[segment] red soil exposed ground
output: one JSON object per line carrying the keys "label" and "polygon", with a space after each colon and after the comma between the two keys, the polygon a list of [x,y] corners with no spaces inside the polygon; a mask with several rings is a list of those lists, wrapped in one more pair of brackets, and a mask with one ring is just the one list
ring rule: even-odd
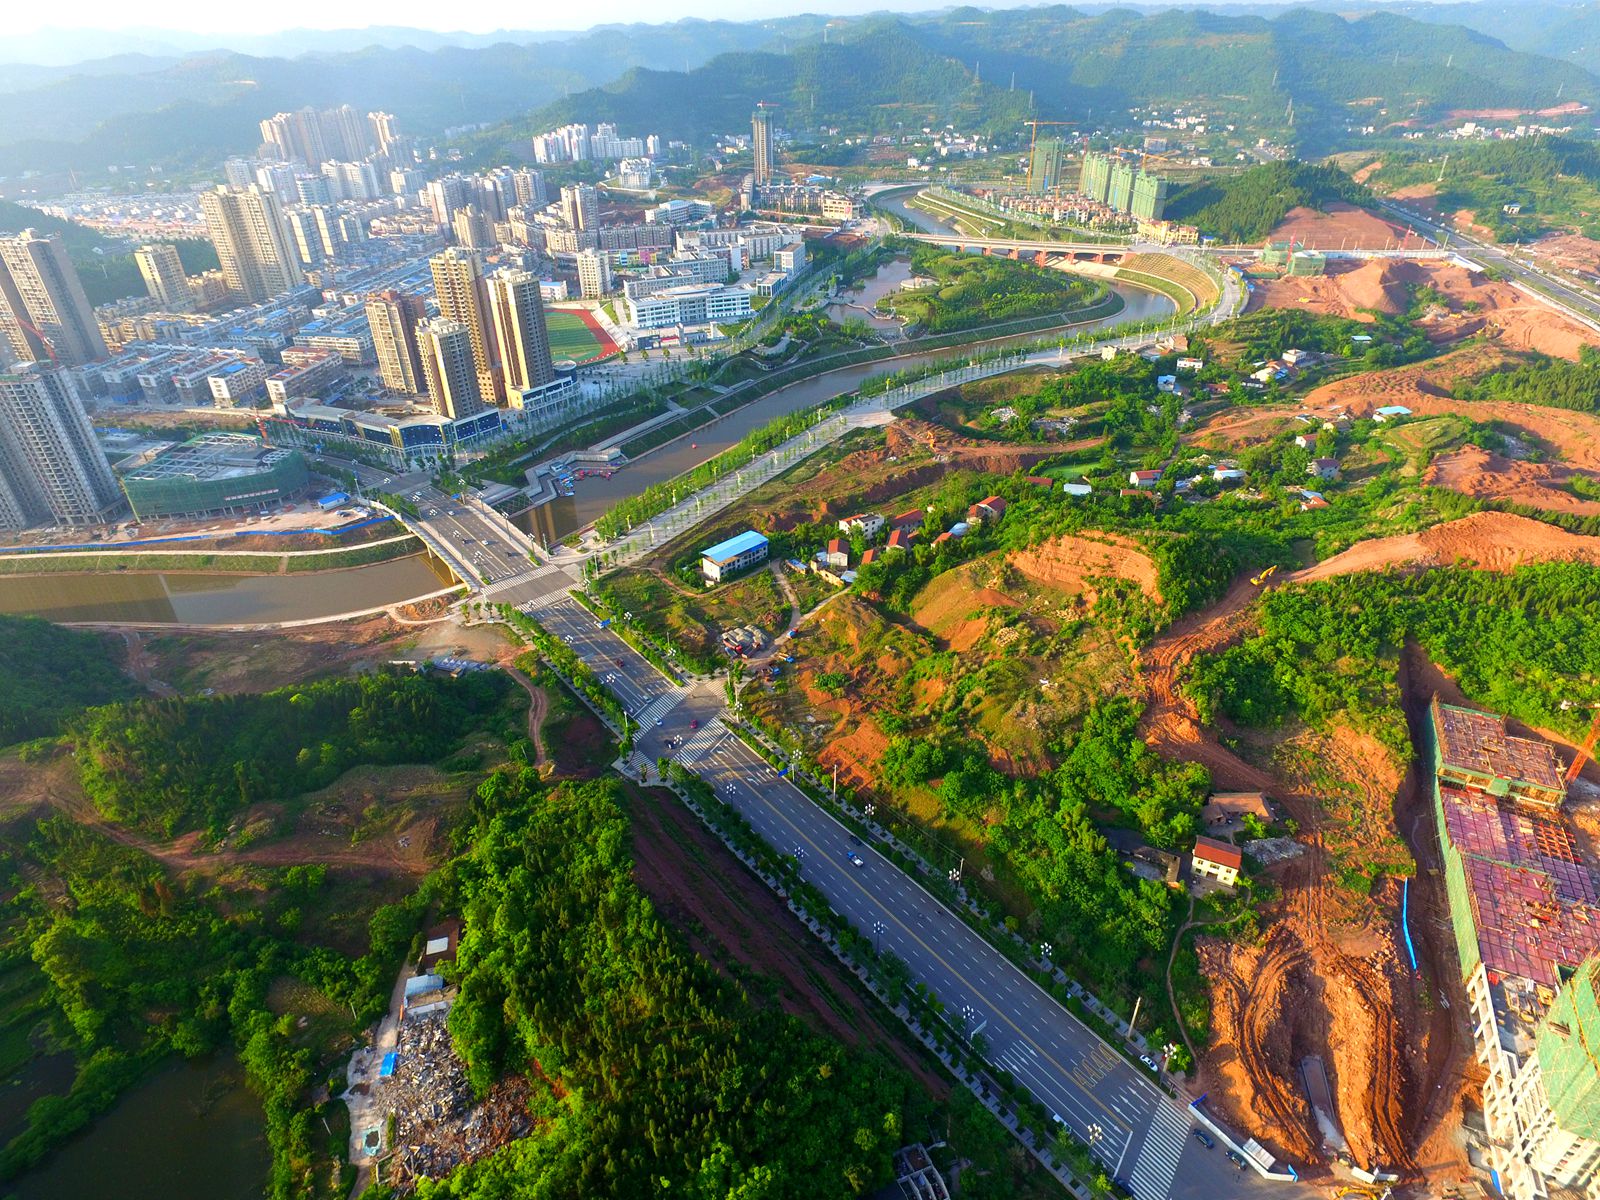
{"label": "red soil exposed ground", "polygon": [[1257,282],[1250,307],[1294,307],[1362,321],[1374,321],[1374,313],[1400,313],[1410,305],[1410,288],[1427,285],[1444,295],[1447,307],[1424,315],[1423,328],[1432,341],[1454,341],[1482,331],[1506,346],[1575,359],[1581,346],[1600,344],[1600,334],[1566,318],[1553,308],[1507,284],[1489,280],[1485,275],[1442,261],[1374,260],[1333,262],[1324,276],[1289,278]]}
{"label": "red soil exposed ground", "polygon": [[1036,583],[1063,591],[1083,595],[1091,604],[1097,593],[1094,579],[1114,576],[1132,581],[1154,601],[1161,603],[1156,565],[1135,543],[1112,533],[1060,537],[1028,550],[1012,553],[1007,560],[1008,564]]}
{"label": "red soil exposed ground", "polygon": [[1286,582],[1311,582],[1354,573],[1377,571],[1399,566],[1418,568],[1464,565],[1504,573],[1531,562],[1566,561],[1600,565],[1600,537],[1576,535],[1532,519],[1513,514],[1488,511],[1431,527],[1421,532],[1367,540],[1314,566],[1289,574]]}
{"label": "red soil exposed ground", "polygon": [[1434,457],[1423,477],[1425,483],[1482,499],[1502,500],[1546,510],[1584,515],[1600,515],[1600,501],[1580,498],[1567,489],[1573,478],[1585,478],[1600,488],[1600,473],[1508,458],[1471,445]]}
{"label": "red soil exposed ground", "polygon": [[1348,249],[1383,249],[1387,247],[1405,246],[1420,249],[1429,243],[1420,235],[1413,233],[1408,242],[1405,228],[1361,208],[1335,201],[1322,211],[1302,206],[1292,209],[1269,235],[1271,242],[1292,240],[1307,249],[1333,250]]}

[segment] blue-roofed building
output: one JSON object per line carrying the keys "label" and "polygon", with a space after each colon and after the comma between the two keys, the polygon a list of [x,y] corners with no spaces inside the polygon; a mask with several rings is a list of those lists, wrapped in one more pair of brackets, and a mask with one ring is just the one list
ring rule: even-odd
{"label": "blue-roofed building", "polygon": [[709,582],[716,583],[751,566],[766,561],[769,553],[768,538],[750,529],[702,551],[702,573]]}

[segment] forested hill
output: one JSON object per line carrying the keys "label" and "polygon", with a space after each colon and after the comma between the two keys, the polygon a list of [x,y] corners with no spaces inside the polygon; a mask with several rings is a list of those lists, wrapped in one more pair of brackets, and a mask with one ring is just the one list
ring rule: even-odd
{"label": "forested hill", "polygon": [[531,131],[574,121],[614,121],[627,129],[648,129],[692,140],[719,133],[748,131],[751,110],[759,100],[780,105],[779,123],[794,130],[837,124],[853,130],[887,131],[953,123],[962,129],[1014,134],[1028,114],[1027,93],[986,82],[996,77],[941,50],[930,49],[912,26],[883,19],[798,47],[788,54],[738,52],[725,54],[689,73],[636,69],[610,85],[582,92],[550,105],[516,124]]}
{"label": "forested hill", "polygon": [[1336,168],[1297,162],[1263,164],[1229,177],[1202,181],[1178,188],[1167,205],[1168,218],[1198,226],[1203,233],[1229,243],[1257,242],[1265,238],[1292,208],[1303,206],[1323,210],[1331,202],[1361,203],[1371,197],[1367,189]]}

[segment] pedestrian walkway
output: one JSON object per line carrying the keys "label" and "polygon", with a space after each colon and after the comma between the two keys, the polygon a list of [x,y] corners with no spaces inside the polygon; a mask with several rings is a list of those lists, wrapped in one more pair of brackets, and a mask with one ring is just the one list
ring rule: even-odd
{"label": "pedestrian walkway", "polygon": [[1145,1138],[1129,1177],[1130,1189],[1140,1200],[1166,1200],[1189,1132],[1189,1122],[1168,1104],[1164,1102],[1156,1105],[1151,1123],[1146,1129]]}
{"label": "pedestrian walkway", "polygon": [[701,729],[690,736],[683,744],[674,756],[675,761],[686,767],[692,768],[707,756],[728,732],[719,718],[714,718]]}
{"label": "pedestrian walkway", "polygon": [[635,718],[642,725],[648,725],[662,718],[686,698],[687,690],[673,690],[658,697],[649,703]]}

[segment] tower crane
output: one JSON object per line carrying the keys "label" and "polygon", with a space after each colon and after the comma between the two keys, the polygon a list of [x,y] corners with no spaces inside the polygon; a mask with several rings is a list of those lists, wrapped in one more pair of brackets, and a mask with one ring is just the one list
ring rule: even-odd
{"label": "tower crane", "polygon": [[1569,785],[1577,779],[1587,761],[1592,757],[1596,745],[1600,740],[1600,710],[1598,710],[1586,736],[1565,775],[1564,782]]}
{"label": "tower crane", "polygon": [[1030,147],[1028,171],[1030,185],[1032,182],[1035,169],[1035,157],[1038,128],[1042,126],[1062,126],[1077,127],[1077,121],[1050,121],[1030,119],[1021,123],[1031,127]]}

